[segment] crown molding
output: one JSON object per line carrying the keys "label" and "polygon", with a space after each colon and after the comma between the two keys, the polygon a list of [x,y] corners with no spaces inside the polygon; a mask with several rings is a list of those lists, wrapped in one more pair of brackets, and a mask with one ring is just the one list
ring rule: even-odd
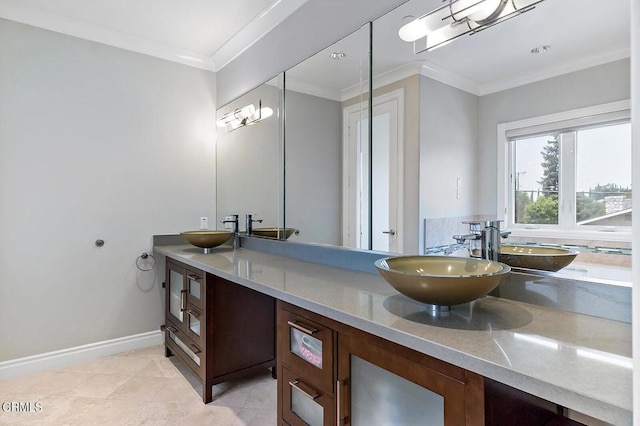
{"label": "crown molding", "polygon": [[480,83],[427,61],[423,61],[419,71],[420,75],[424,76],[469,93],[478,96],[480,96],[482,86]]}
{"label": "crown molding", "polygon": [[[479,95],[480,89],[480,85],[476,82],[472,80],[425,61],[416,61],[401,66],[381,74],[375,76],[374,79],[373,89],[375,90],[414,75],[421,75],[432,79],[475,95]],[[360,85],[354,85],[341,91],[341,100],[344,101],[355,97],[360,94]]]}
{"label": "crown molding", "polygon": [[194,67],[211,71],[215,71],[211,58],[198,53],[170,46],[147,39],[107,28],[80,20],[25,6],[0,1],[0,17],[33,26],[76,37],[148,55]]}
{"label": "crown molding", "polygon": [[0,17],[25,24],[83,39],[127,50],[210,71],[218,71],[255,43],[303,5],[308,0],[275,0],[258,14],[220,47],[216,52],[210,55],[191,51],[87,22],[82,20],[11,2],[0,0]]}
{"label": "crown molding", "polygon": [[[608,52],[600,56],[577,62],[530,75],[522,78],[507,80],[492,84],[482,84],[426,61],[419,61],[407,64],[374,77],[374,90],[411,76],[417,74],[427,77],[477,96],[483,96],[541,81],[623,59],[629,58],[631,54],[630,49],[623,49],[613,52]],[[360,95],[359,84],[342,90],[341,95],[342,102]]]}
{"label": "crown molding", "polygon": [[493,84],[482,85],[478,94],[480,96],[486,95],[537,82],[567,74],[574,72],[583,70],[630,57],[631,53],[630,49],[621,49],[621,50],[605,53],[596,57],[590,58],[587,60],[578,61],[568,65],[547,70],[541,73],[532,74],[521,79],[515,79]]}
{"label": "crown molding", "polygon": [[306,0],[275,0],[267,7],[220,47],[211,57],[215,70],[218,71],[235,59],[302,6],[308,1]]}
{"label": "crown molding", "polygon": [[[373,82],[374,85],[373,90],[380,88],[409,77],[418,74],[420,69],[421,64],[418,62],[412,62],[375,76]],[[356,97],[361,94],[361,84],[357,84],[341,90],[340,99],[342,102]]]}
{"label": "crown molding", "polygon": [[289,91],[289,90],[309,95],[323,98],[340,102],[343,101],[341,94],[338,90],[328,88],[320,86],[310,83],[301,81],[287,77],[286,80],[286,90]]}

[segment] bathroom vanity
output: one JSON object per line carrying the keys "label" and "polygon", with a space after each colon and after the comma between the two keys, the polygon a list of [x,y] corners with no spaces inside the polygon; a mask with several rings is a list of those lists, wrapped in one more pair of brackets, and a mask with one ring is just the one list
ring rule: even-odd
{"label": "bathroom vanity", "polygon": [[275,301],[272,297],[236,284],[204,270],[183,263],[173,259],[167,259],[165,281],[165,356],[175,354],[193,371],[203,384],[203,400],[205,404],[212,401],[212,385],[251,374],[267,368],[275,368],[275,332],[273,327],[275,315]]}
{"label": "bathroom vanity", "polygon": [[[307,262],[271,253],[245,248],[235,250],[225,247],[211,254],[203,254],[189,245],[155,245],[155,253],[166,256],[168,265],[177,261],[212,278],[277,299],[277,337],[278,407],[280,424],[366,424],[368,416],[396,416],[400,411],[420,415],[402,395],[417,397],[417,408],[428,406],[429,415],[443,425],[487,424],[513,416],[524,416],[542,425],[550,421],[573,423],[559,415],[571,412],[584,414],[617,425],[631,424],[631,324],[567,312],[489,296],[471,303],[454,307],[446,317],[431,316],[422,304],[401,296],[380,277],[374,274]],[[375,391],[380,383],[390,384],[389,395]],[[254,324],[273,322],[273,316],[260,321],[254,314]],[[224,299],[229,303],[241,305],[241,299]],[[515,417],[515,424],[528,424]]]}

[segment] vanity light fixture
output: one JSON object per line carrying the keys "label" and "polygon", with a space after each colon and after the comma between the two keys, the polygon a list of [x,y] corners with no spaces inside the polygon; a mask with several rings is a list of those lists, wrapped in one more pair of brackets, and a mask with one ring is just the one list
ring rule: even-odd
{"label": "vanity light fixture", "polygon": [[250,104],[241,108],[238,108],[223,115],[217,122],[217,127],[225,128],[228,133],[242,127],[254,124],[273,115],[273,109],[268,107],[263,108],[260,99],[258,107],[257,109],[253,104]]}
{"label": "vanity light fixture", "polygon": [[[414,54],[429,51],[444,45],[461,36],[467,34],[471,35],[504,21],[533,9],[535,5],[544,0],[444,0],[444,5],[427,14],[416,19],[401,27],[399,31],[399,36],[402,40],[414,43]],[[424,44],[419,47],[415,43],[424,40]]]}
{"label": "vanity light fixture", "polygon": [[551,46],[549,45],[543,45],[534,48],[529,51],[533,54],[537,54],[544,53],[548,52],[551,48]]}

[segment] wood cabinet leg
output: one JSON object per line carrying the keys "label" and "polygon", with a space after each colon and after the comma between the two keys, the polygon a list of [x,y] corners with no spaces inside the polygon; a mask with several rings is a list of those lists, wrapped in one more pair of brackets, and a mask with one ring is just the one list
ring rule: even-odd
{"label": "wood cabinet leg", "polygon": [[165,357],[169,357],[173,355],[173,353],[168,346],[165,345]]}
{"label": "wood cabinet leg", "polygon": [[277,380],[277,371],[276,366],[272,366],[274,367],[271,367],[271,374],[273,379],[276,380]]}
{"label": "wood cabinet leg", "polygon": [[205,380],[203,384],[203,402],[206,404],[212,402],[213,398],[212,385],[213,384],[209,383]]}

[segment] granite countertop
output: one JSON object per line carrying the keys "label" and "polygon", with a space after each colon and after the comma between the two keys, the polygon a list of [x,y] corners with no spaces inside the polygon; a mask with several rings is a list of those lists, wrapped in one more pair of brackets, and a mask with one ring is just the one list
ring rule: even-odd
{"label": "granite countertop", "polygon": [[630,425],[632,421],[632,361],[631,324],[562,311],[499,298],[487,297],[468,304],[453,307],[447,316],[432,317],[423,305],[401,295],[377,275],[307,262],[244,248],[235,250],[222,246],[211,254],[205,254],[191,245],[155,246],[155,252],[253,289],[490,378],[574,410],[616,425]]}

